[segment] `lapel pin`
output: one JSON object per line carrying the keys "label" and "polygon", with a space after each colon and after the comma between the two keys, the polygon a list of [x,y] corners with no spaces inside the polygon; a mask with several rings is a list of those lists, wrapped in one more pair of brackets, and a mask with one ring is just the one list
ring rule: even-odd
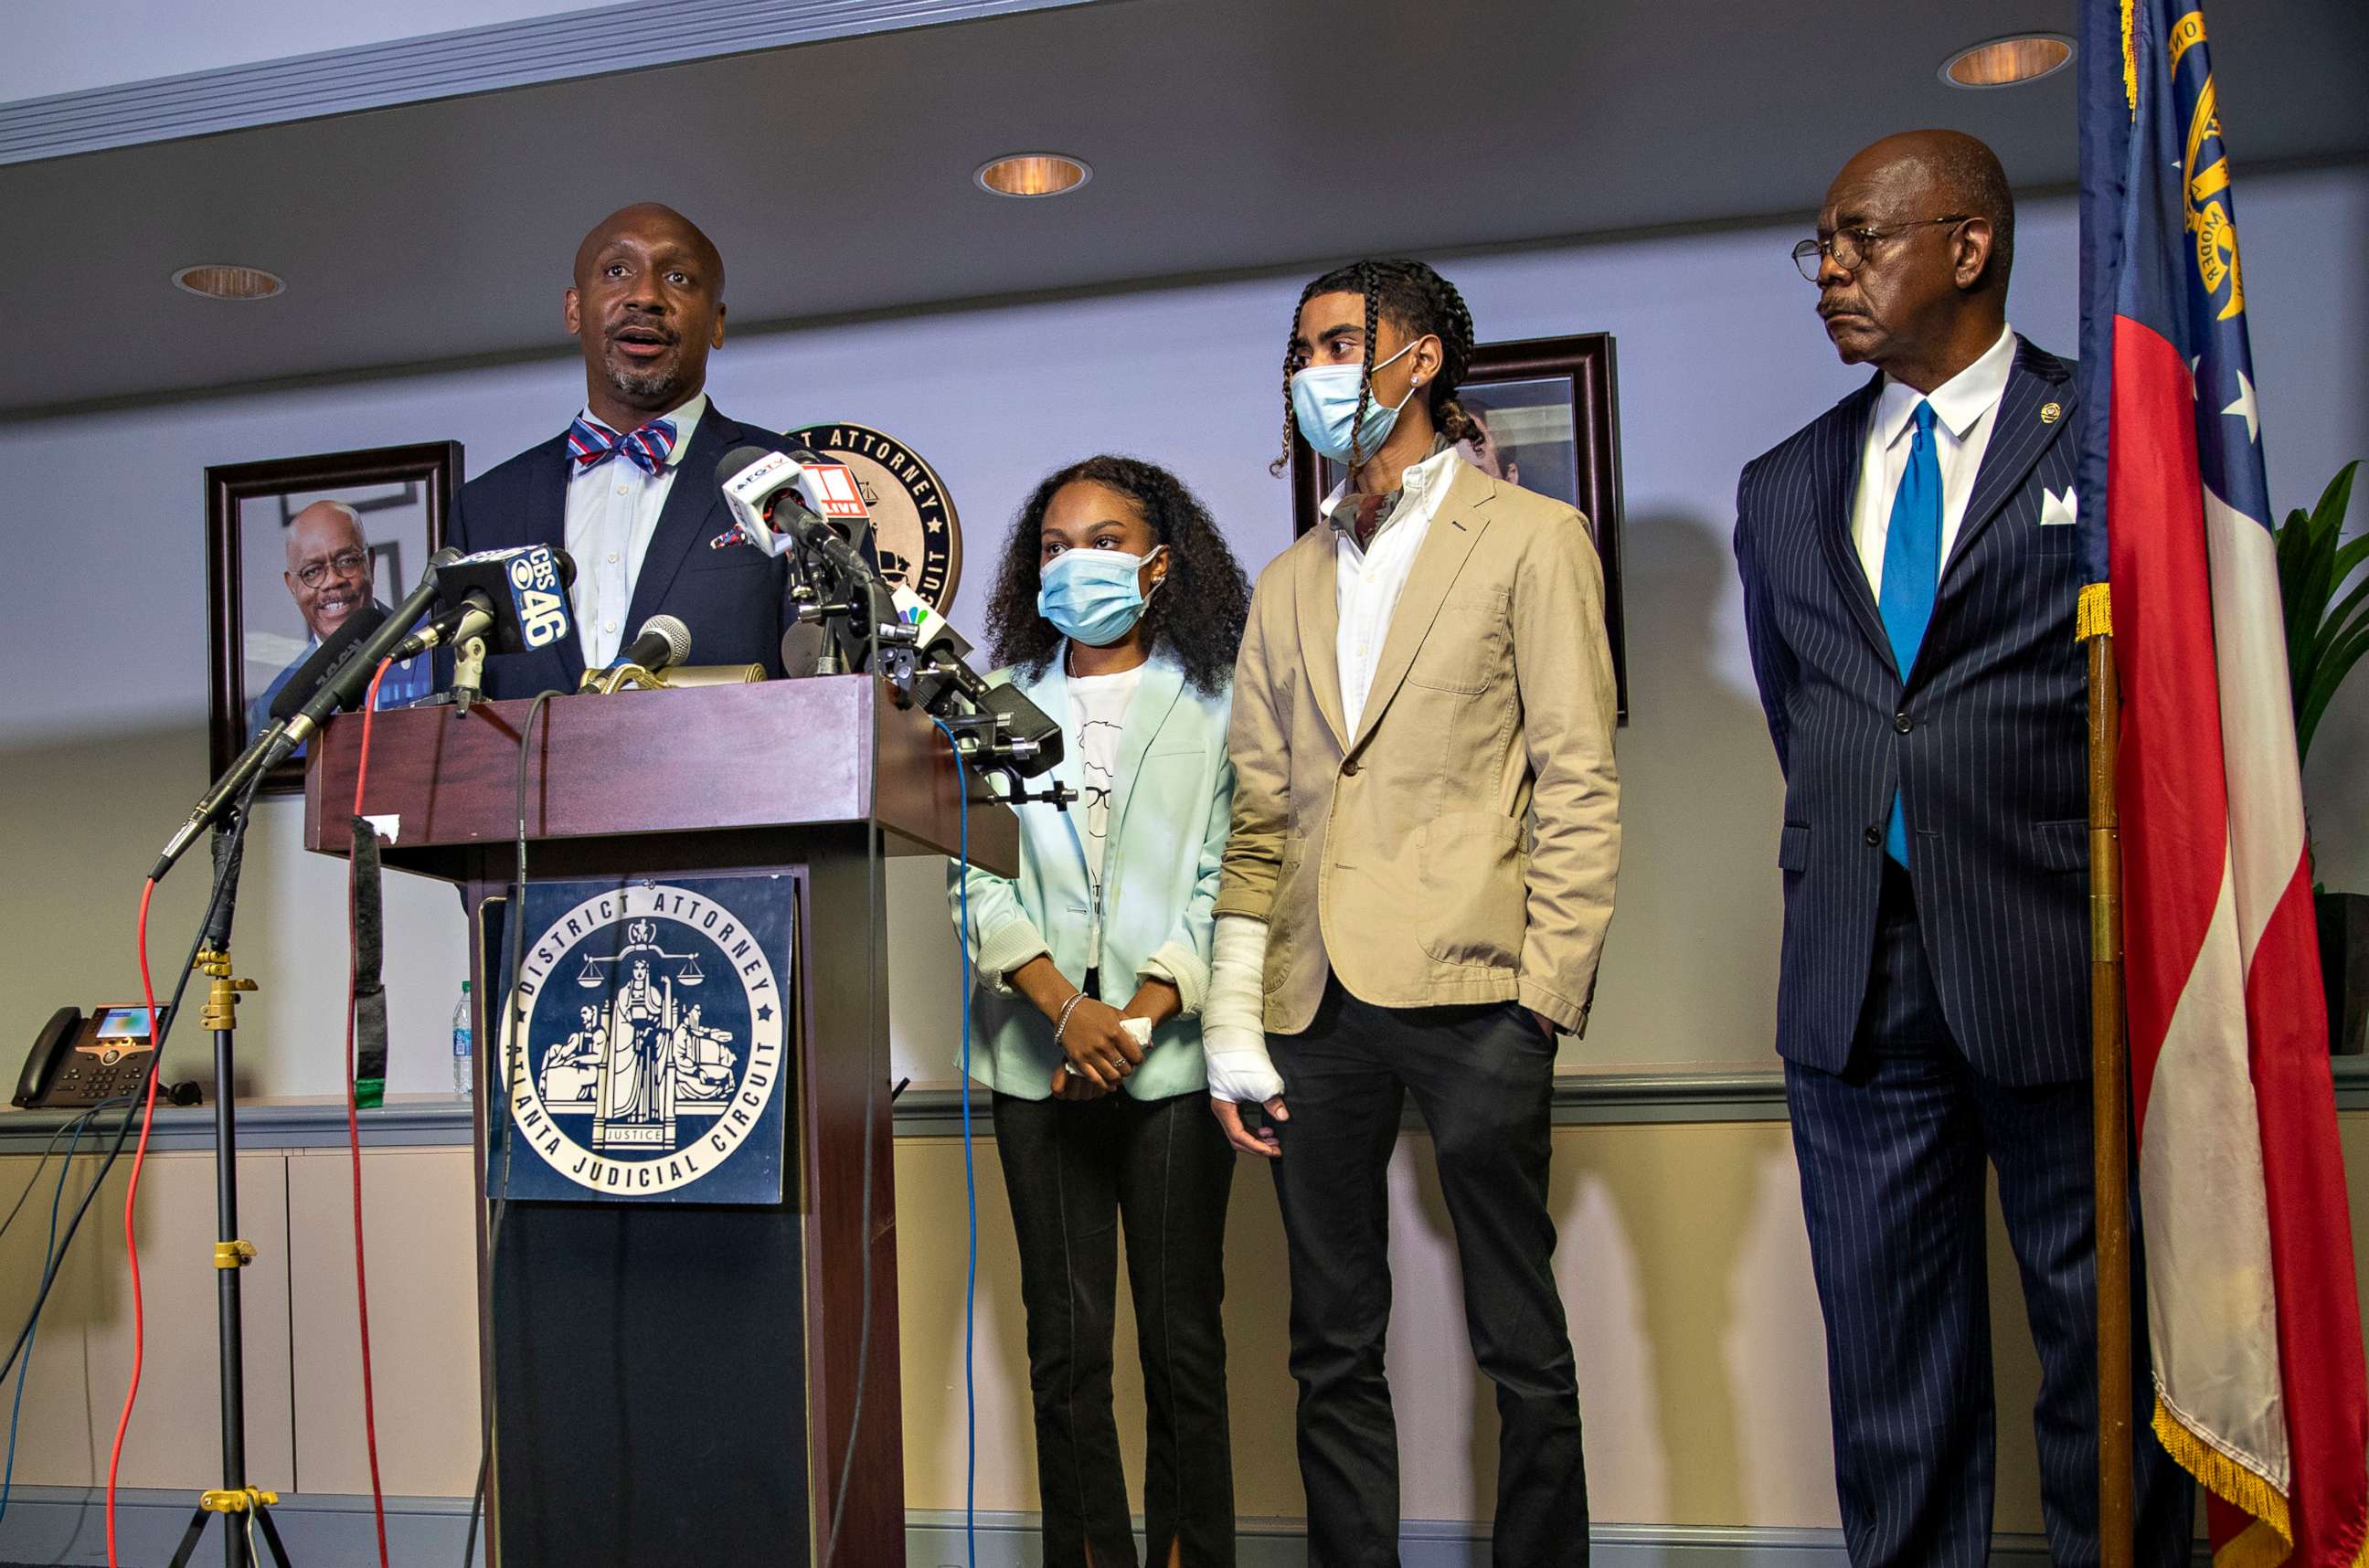
{"label": "lapel pin", "polygon": [[2063,411],[2060,404],[2053,401],[2043,406],[2039,411],[2039,418],[2043,424],[2054,424],[2061,416]]}

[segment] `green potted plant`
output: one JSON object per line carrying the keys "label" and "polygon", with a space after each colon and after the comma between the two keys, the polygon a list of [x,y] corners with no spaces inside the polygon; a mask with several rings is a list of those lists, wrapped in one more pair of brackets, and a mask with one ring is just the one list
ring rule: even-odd
{"label": "green potted plant", "polygon": [[[2307,756],[2315,734],[2341,683],[2369,651],[2369,532],[2348,541],[2341,536],[2357,462],[2340,470],[2312,511],[2294,510],[2275,532],[2299,762]],[[2326,987],[2331,1050],[2357,1054],[2369,1046],[2369,894],[2330,892],[2318,884],[2315,859],[2315,904]]]}

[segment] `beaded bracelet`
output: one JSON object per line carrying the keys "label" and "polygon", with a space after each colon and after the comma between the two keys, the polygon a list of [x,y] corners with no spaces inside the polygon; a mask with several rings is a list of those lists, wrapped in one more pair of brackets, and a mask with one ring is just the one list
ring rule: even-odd
{"label": "beaded bracelet", "polygon": [[1086,998],[1086,993],[1080,990],[1065,1003],[1057,1022],[1055,1042],[1057,1046],[1061,1045],[1068,1023],[1075,1010]]}

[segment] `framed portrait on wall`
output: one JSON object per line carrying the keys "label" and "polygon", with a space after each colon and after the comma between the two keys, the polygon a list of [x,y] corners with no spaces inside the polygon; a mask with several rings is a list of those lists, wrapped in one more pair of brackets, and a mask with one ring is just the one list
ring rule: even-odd
{"label": "framed portrait on wall", "polygon": [[[361,607],[374,603],[383,612],[408,594],[441,540],[464,459],[459,442],[435,442],[210,467],[206,472],[211,661],[211,772],[221,775],[270,722],[270,708],[308,657]],[[392,669],[380,687],[379,707],[405,705],[429,694],[434,685],[430,658],[424,656]],[[302,788],[302,750],[262,783],[265,794]]]}
{"label": "framed portrait on wall", "polygon": [[[1620,723],[1628,722],[1629,704],[1620,563],[1621,490],[1614,338],[1608,333],[1477,345],[1457,399],[1482,429],[1480,441],[1465,443],[1464,455],[1494,477],[1574,505],[1586,519],[1604,569],[1607,630],[1614,665]],[[1322,502],[1346,476],[1343,468],[1295,439],[1291,466],[1296,534],[1318,525]]]}

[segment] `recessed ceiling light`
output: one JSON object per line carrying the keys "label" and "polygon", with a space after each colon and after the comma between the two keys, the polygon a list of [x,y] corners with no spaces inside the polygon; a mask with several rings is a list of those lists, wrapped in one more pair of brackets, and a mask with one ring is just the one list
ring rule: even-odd
{"label": "recessed ceiling light", "polygon": [[2073,40],[2061,35],[2035,33],[2011,36],[1986,41],[1956,53],[1944,63],[1939,73],[1945,83],[1963,88],[1988,88],[2024,84],[2052,74],[2068,63],[2073,53]]}
{"label": "recessed ceiling light", "polygon": [[282,292],[286,285],[279,276],[259,269],[226,264],[201,264],[182,268],[172,274],[173,284],[186,292],[216,300],[248,301],[269,298]]}
{"label": "recessed ceiling light", "polygon": [[1039,198],[1065,194],[1082,187],[1093,177],[1090,166],[1082,159],[1052,153],[1033,153],[1004,155],[980,166],[974,177],[983,189],[1000,195],[1019,198]]}

